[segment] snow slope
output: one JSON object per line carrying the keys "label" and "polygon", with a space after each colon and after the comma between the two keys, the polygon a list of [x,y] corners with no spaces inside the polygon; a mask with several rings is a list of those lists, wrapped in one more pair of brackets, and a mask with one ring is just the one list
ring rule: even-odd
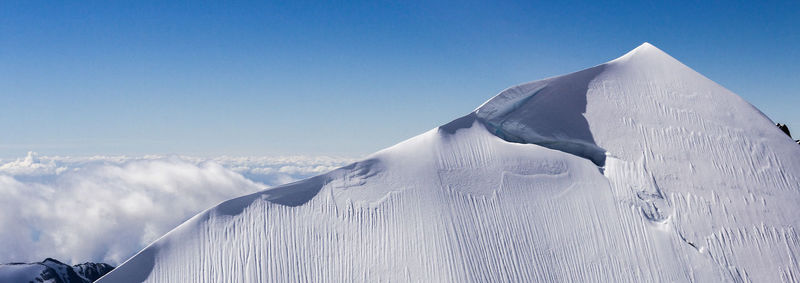
{"label": "snow slope", "polygon": [[622,282],[727,281],[800,282],[800,240],[795,227],[800,227],[800,148],[752,105],[646,42],[618,59],[578,72],[509,88],[464,117],[371,155],[367,159],[316,177],[223,202],[184,223],[99,280],[109,282],[396,281],[567,281]]}

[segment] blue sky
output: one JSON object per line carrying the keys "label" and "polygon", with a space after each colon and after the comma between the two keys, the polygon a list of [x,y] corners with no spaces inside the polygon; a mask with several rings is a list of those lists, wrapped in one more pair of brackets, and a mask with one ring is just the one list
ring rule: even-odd
{"label": "blue sky", "polygon": [[410,1],[256,2],[144,1],[3,1],[0,5],[0,157],[18,157],[31,150],[50,155],[140,154],[243,155],[288,154],[368,154],[464,115],[507,86],[582,69],[616,58],[647,40],[674,57],[745,98],[776,121],[785,122],[800,135],[800,30],[800,2],[713,1],[654,3],[614,3],[555,1],[540,2]]}

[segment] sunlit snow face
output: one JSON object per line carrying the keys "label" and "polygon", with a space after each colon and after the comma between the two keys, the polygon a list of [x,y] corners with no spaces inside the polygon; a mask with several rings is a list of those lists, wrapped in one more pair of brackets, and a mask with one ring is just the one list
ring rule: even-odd
{"label": "sunlit snow face", "polygon": [[263,157],[259,158],[223,157],[212,159],[152,156],[134,158],[126,157],[94,157],[88,158],[40,157],[32,153],[25,158],[0,163],[0,263],[40,261],[48,257],[61,259],[67,262],[102,261],[117,265],[148,244],[198,212],[226,199],[326,172],[350,162],[348,158],[314,157]]}

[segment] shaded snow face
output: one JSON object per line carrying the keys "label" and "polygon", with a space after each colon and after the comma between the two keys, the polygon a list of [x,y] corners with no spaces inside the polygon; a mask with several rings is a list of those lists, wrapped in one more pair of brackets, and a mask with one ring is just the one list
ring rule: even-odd
{"label": "shaded snow face", "polygon": [[575,155],[590,160],[598,166],[604,166],[606,157],[605,150],[597,145],[587,120],[584,116],[587,110],[587,99],[592,81],[605,70],[606,65],[600,65],[595,67],[558,77],[521,85],[507,89],[484,104],[474,112],[476,117],[485,124],[488,130],[503,139],[510,142],[535,144]]}
{"label": "shaded snow face", "polygon": [[186,157],[94,157],[86,158],[64,157],[39,157],[33,152],[25,158],[0,163],[0,262],[30,262],[49,257],[62,259],[68,262],[102,261],[117,265],[154,240],[195,214],[223,200],[326,172],[351,161],[346,158],[314,157],[224,157],[209,159]]}

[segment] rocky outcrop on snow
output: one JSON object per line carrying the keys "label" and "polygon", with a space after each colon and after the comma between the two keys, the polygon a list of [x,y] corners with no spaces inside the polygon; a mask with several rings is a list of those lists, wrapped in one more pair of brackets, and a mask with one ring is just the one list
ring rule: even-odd
{"label": "rocky outcrop on snow", "polygon": [[109,264],[103,263],[98,263],[86,262],[88,263],[77,264],[72,267],[78,274],[87,279],[93,282],[112,270],[115,268]]}
{"label": "rocky outcrop on snow", "polygon": [[791,135],[790,130],[789,130],[787,125],[780,123],[778,123],[775,125],[787,135],[790,137],[791,137]]}
{"label": "rocky outcrop on snow", "polygon": [[[787,135],[791,138],[792,137],[789,129],[787,125],[786,124],[778,123],[777,122],[776,126]],[[800,144],[800,140],[795,140],[795,141],[799,146]]]}
{"label": "rocky outcrop on snow", "polygon": [[18,263],[0,264],[0,282],[40,282],[63,283],[89,283],[95,281],[107,273],[114,269],[114,267],[104,263],[86,263],[70,266],[54,259],[48,258],[43,261],[35,263]]}

